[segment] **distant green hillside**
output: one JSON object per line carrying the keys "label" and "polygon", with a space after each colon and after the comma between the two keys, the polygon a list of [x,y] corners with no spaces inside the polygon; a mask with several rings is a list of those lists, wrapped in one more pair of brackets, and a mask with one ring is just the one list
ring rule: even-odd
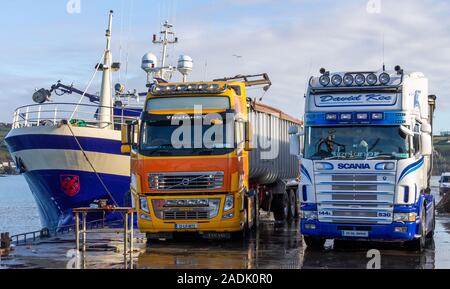
{"label": "distant green hillside", "polygon": [[[450,136],[435,136],[434,139],[435,156],[434,159],[434,175],[439,175],[443,172],[450,172]],[[11,159],[4,142],[5,137],[11,129],[11,124],[0,123],[0,163],[11,161]]]}
{"label": "distant green hillside", "polygon": [[439,175],[444,172],[450,172],[450,136],[435,136],[434,139],[434,147],[435,151],[434,164],[434,175]]}
{"label": "distant green hillside", "polygon": [[4,141],[5,136],[7,135],[11,128],[11,125],[9,124],[0,123],[0,161],[1,163],[6,162],[11,160],[5,144]]}

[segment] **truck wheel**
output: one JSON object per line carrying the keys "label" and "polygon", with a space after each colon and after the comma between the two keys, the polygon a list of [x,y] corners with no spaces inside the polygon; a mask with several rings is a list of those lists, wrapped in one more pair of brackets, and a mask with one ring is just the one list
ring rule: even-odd
{"label": "truck wheel", "polygon": [[426,213],[424,208],[420,218],[421,219],[420,224],[420,238],[409,241],[406,242],[405,245],[409,250],[414,251],[418,251],[423,252],[425,248],[426,244],[426,230],[425,225],[426,227],[425,217]]}
{"label": "truck wheel", "polygon": [[252,231],[254,231],[258,230],[259,226],[259,198],[258,193],[255,197],[254,204],[254,222],[252,227]]}
{"label": "truck wheel", "polygon": [[291,189],[287,192],[288,194],[288,214],[287,218],[288,220],[292,220],[295,219],[296,215],[296,200],[295,191],[292,189]]}
{"label": "truck wheel", "polygon": [[326,241],[326,239],[303,236],[304,240],[308,248],[315,249],[323,249]]}
{"label": "truck wheel", "polygon": [[432,240],[434,237],[435,227],[436,223],[435,212],[435,206],[433,203],[433,214],[432,219],[433,217],[432,223],[432,227],[430,231],[426,236],[427,239]]}
{"label": "truck wheel", "polygon": [[279,194],[274,196],[273,203],[273,209],[274,217],[276,221],[285,221],[288,217],[288,210],[289,212],[288,205],[288,199],[287,194]]}

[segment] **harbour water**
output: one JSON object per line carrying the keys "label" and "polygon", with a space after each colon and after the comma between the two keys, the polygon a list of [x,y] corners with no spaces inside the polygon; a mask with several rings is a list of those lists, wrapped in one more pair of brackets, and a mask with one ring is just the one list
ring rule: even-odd
{"label": "harbour water", "polygon": [[15,234],[33,231],[41,229],[41,226],[38,209],[35,201],[23,176],[0,176],[0,232],[9,232],[11,235]]}

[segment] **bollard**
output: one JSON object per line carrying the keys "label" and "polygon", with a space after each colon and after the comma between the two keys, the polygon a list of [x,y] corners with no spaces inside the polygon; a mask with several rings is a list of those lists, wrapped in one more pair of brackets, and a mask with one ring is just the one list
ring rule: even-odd
{"label": "bollard", "polygon": [[0,236],[0,256],[8,255],[9,254],[11,245],[9,233],[1,233]]}
{"label": "bollard", "polygon": [[42,239],[49,238],[50,236],[50,230],[47,228],[43,228],[40,232],[40,238]]}
{"label": "bollard", "polygon": [[9,249],[11,244],[10,245],[10,240],[9,233],[7,232],[5,233],[1,233],[0,238],[1,243],[0,248],[5,249]]}

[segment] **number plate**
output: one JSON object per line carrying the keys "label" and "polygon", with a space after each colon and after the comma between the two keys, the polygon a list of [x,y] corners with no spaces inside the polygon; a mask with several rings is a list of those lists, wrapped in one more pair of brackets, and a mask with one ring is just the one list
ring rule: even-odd
{"label": "number plate", "polygon": [[367,231],[342,231],[342,236],[345,237],[361,237],[365,238],[369,237],[369,232]]}
{"label": "number plate", "polygon": [[197,229],[198,225],[196,224],[175,224],[175,229]]}

